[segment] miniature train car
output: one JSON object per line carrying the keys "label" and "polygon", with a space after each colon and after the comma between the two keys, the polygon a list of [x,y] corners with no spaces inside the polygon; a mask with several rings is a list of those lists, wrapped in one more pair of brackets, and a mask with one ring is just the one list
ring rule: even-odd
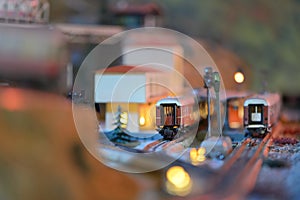
{"label": "miniature train car", "polygon": [[226,107],[226,113],[224,127],[224,131],[229,132],[233,130],[242,130],[244,127],[244,102],[247,98],[251,96],[251,93],[247,91],[235,91],[231,90],[233,91],[226,91],[226,99],[221,101]]}
{"label": "miniature train car", "polygon": [[159,133],[167,140],[172,140],[178,132],[181,129],[185,128],[194,124],[198,122],[200,117],[197,113],[198,106],[195,99],[190,96],[184,96],[180,97],[169,97],[159,100],[156,104],[156,125]]}
{"label": "miniature train car", "polygon": [[244,103],[244,126],[246,130],[246,135],[255,136],[263,136],[267,133],[271,131],[271,129],[277,122],[279,118],[280,111],[281,105],[281,98],[279,94],[275,93],[266,93],[264,94],[252,96],[246,99]]}

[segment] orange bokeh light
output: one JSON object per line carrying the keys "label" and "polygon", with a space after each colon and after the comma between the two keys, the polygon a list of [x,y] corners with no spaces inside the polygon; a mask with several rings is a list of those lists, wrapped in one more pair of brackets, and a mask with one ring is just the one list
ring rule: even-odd
{"label": "orange bokeh light", "polygon": [[4,90],[0,96],[1,96],[0,103],[1,101],[1,107],[3,107],[3,108],[11,111],[22,110],[20,109],[24,108],[24,103],[22,99],[22,94],[18,91],[14,89],[8,89]]}

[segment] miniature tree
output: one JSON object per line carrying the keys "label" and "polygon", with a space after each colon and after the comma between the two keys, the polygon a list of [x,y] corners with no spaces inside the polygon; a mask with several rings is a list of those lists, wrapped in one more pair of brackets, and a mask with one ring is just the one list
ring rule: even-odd
{"label": "miniature tree", "polygon": [[114,130],[111,131],[106,134],[109,140],[115,143],[120,144],[127,146],[135,146],[139,144],[139,143],[136,139],[136,137],[131,136],[126,128],[127,126],[127,118],[122,111],[121,106],[118,106],[117,112],[115,114],[115,121],[113,125],[115,125],[116,126]]}
{"label": "miniature tree", "polygon": [[114,125],[116,125],[116,128],[114,129],[118,129],[121,130],[126,129],[127,125],[127,119],[125,119],[124,114],[122,114],[121,106],[118,106],[118,108],[116,114],[115,121]]}

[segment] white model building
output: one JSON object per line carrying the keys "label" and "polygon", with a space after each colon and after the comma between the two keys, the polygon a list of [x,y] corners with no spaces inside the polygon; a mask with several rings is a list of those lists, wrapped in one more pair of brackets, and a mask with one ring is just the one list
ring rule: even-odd
{"label": "white model building", "polygon": [[155,104],[158,99],[172,94],[172,88],[166,88],[167,83],[169,75],[165,72],[145,67],[129,66],[117,66],[98,71],[95,73],[95,103],[101,105],[100,112],[101,117],[99,121],[105,121],[101,128],[108,131],[114,129],[115,115],[117,111],[120,105],[124,117],[126,118],[127,128],[130,132],[151,131],[155,131]]}
{"label": "white model building", "polygon": [[185,83],[185,79],[183,75],[183,49],[173,37],[151,34],[151,30],[148,32],[136,32],[128,36],[122,47],[122,59],[123,65],[108,68],[104,70],[97,71],[95,75],[94,96],[96,104],[100,105],[100,113],[98,117],[100,121],[106,121],[102,124],[101,128],[108,131],[114,129],[115,114],[120,105],[126,119],[127,129],[131,132],[154,132],[156,127],[155,124],[155,105],[158,100],[167,96],[178,96],[184,89]]}

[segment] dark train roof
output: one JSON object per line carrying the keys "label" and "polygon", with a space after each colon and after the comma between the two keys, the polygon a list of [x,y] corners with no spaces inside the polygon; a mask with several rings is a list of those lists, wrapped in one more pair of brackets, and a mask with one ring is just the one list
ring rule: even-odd
{"label": "dark train roof", "polygon": [[250,104],[264,104],[265,106],[272,105],[278,102],[280,102],[280,98],[281,98],[279,94],[277,93],[267,93],[265,94],[257,94],[250,97],[245,100],[244,105],[244,106],[248,106]]}
{"label": "dark train roof", "polygon": [[160,7],[157,4],[153,3],[149,3],[147,4],[131,4],[117,5],[111,8],[112,13],[115,15],[162,15],[162,11]]}

